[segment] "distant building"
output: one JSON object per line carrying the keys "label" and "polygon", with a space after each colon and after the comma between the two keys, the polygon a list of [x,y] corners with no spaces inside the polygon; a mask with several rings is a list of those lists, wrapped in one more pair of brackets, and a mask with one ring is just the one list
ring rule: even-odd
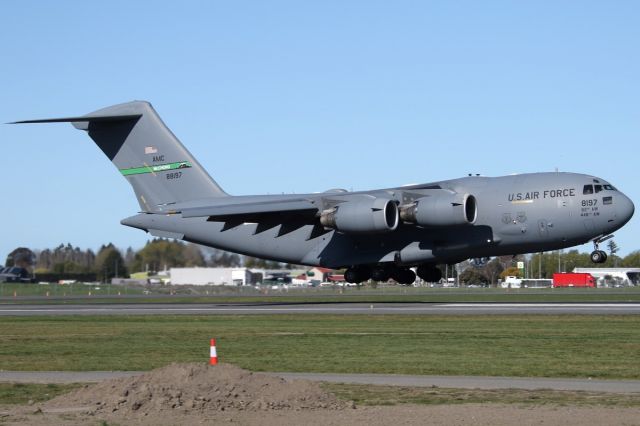
{"label": "distant building", "polygon": [[329,276],[333,275],[334,271],[333,269],[318,267],[314,267],[307,271],[306,274],[310,279],[314,280],[318,280],[322,282],[329,282]]}
{"label": "distant building", "polygon": [[195,267],[193,268],[171,268],[170,272],[172,285],[216,285],[237,286],[254,285],[254,275],[248,268],[201,268]]}
{"label": "distant building", "polygon": [[597,287],[631,286],[635,286],[640,285],[640,268],[574,268],[573,273],[590,273],[597,281]]}

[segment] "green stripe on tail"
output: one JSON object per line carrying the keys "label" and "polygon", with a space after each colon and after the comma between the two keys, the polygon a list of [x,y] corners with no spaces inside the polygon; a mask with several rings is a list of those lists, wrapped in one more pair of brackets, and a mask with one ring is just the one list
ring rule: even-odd
{"label": "green stripe on tail", "polygon": [[124,169],[119,169],[123,176],[127,176],[140,174],[161,172],[178,169],[188,168],[192,167],[191,163],[187,161],[181,161],[172,163],[157,165],[146,165],[141,167],[137,167]]}

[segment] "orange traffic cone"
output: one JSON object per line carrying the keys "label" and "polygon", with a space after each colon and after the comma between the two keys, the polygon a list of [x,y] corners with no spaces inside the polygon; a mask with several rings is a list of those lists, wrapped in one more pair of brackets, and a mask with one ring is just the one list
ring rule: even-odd
{"label": "orange traffic cone", "polygon": [[217,365],[218,362],[215,339],[211,339],[210,342],[210,365]]}

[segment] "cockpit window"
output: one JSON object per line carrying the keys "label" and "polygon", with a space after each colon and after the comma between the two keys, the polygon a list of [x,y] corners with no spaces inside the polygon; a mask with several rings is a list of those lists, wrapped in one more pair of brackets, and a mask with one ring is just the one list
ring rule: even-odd
{"label": "cockpit window", "polygon": [[612,185],[606,184],[604,186],[605,191],[606,190],[610,190],[615,191],[616,189]]}
{"label": "cockpit window", "polygon": [[594,185],[595,191],[595,193],[598,193],[602,191],[603,190],[603,186],[601,185]]}
{"label": "cockpit window", "polygon": [[583,192],[584,195],[589,194],[593,194],[593,185],[584,185]]}

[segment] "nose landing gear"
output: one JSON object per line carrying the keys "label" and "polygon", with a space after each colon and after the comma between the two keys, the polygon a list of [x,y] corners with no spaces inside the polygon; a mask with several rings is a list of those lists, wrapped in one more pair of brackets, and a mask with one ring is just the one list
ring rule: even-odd
{"label": "nose landing gear", "polygon": [[594,247],[594,251],[590,254],[590,258],[593,263],[605,263],[607,260],[607,256],[606,252],[599,249],[599,244],[607,240],[611,239],[615,235],[611,234],[610,235],[597,238],[593,240]]}

